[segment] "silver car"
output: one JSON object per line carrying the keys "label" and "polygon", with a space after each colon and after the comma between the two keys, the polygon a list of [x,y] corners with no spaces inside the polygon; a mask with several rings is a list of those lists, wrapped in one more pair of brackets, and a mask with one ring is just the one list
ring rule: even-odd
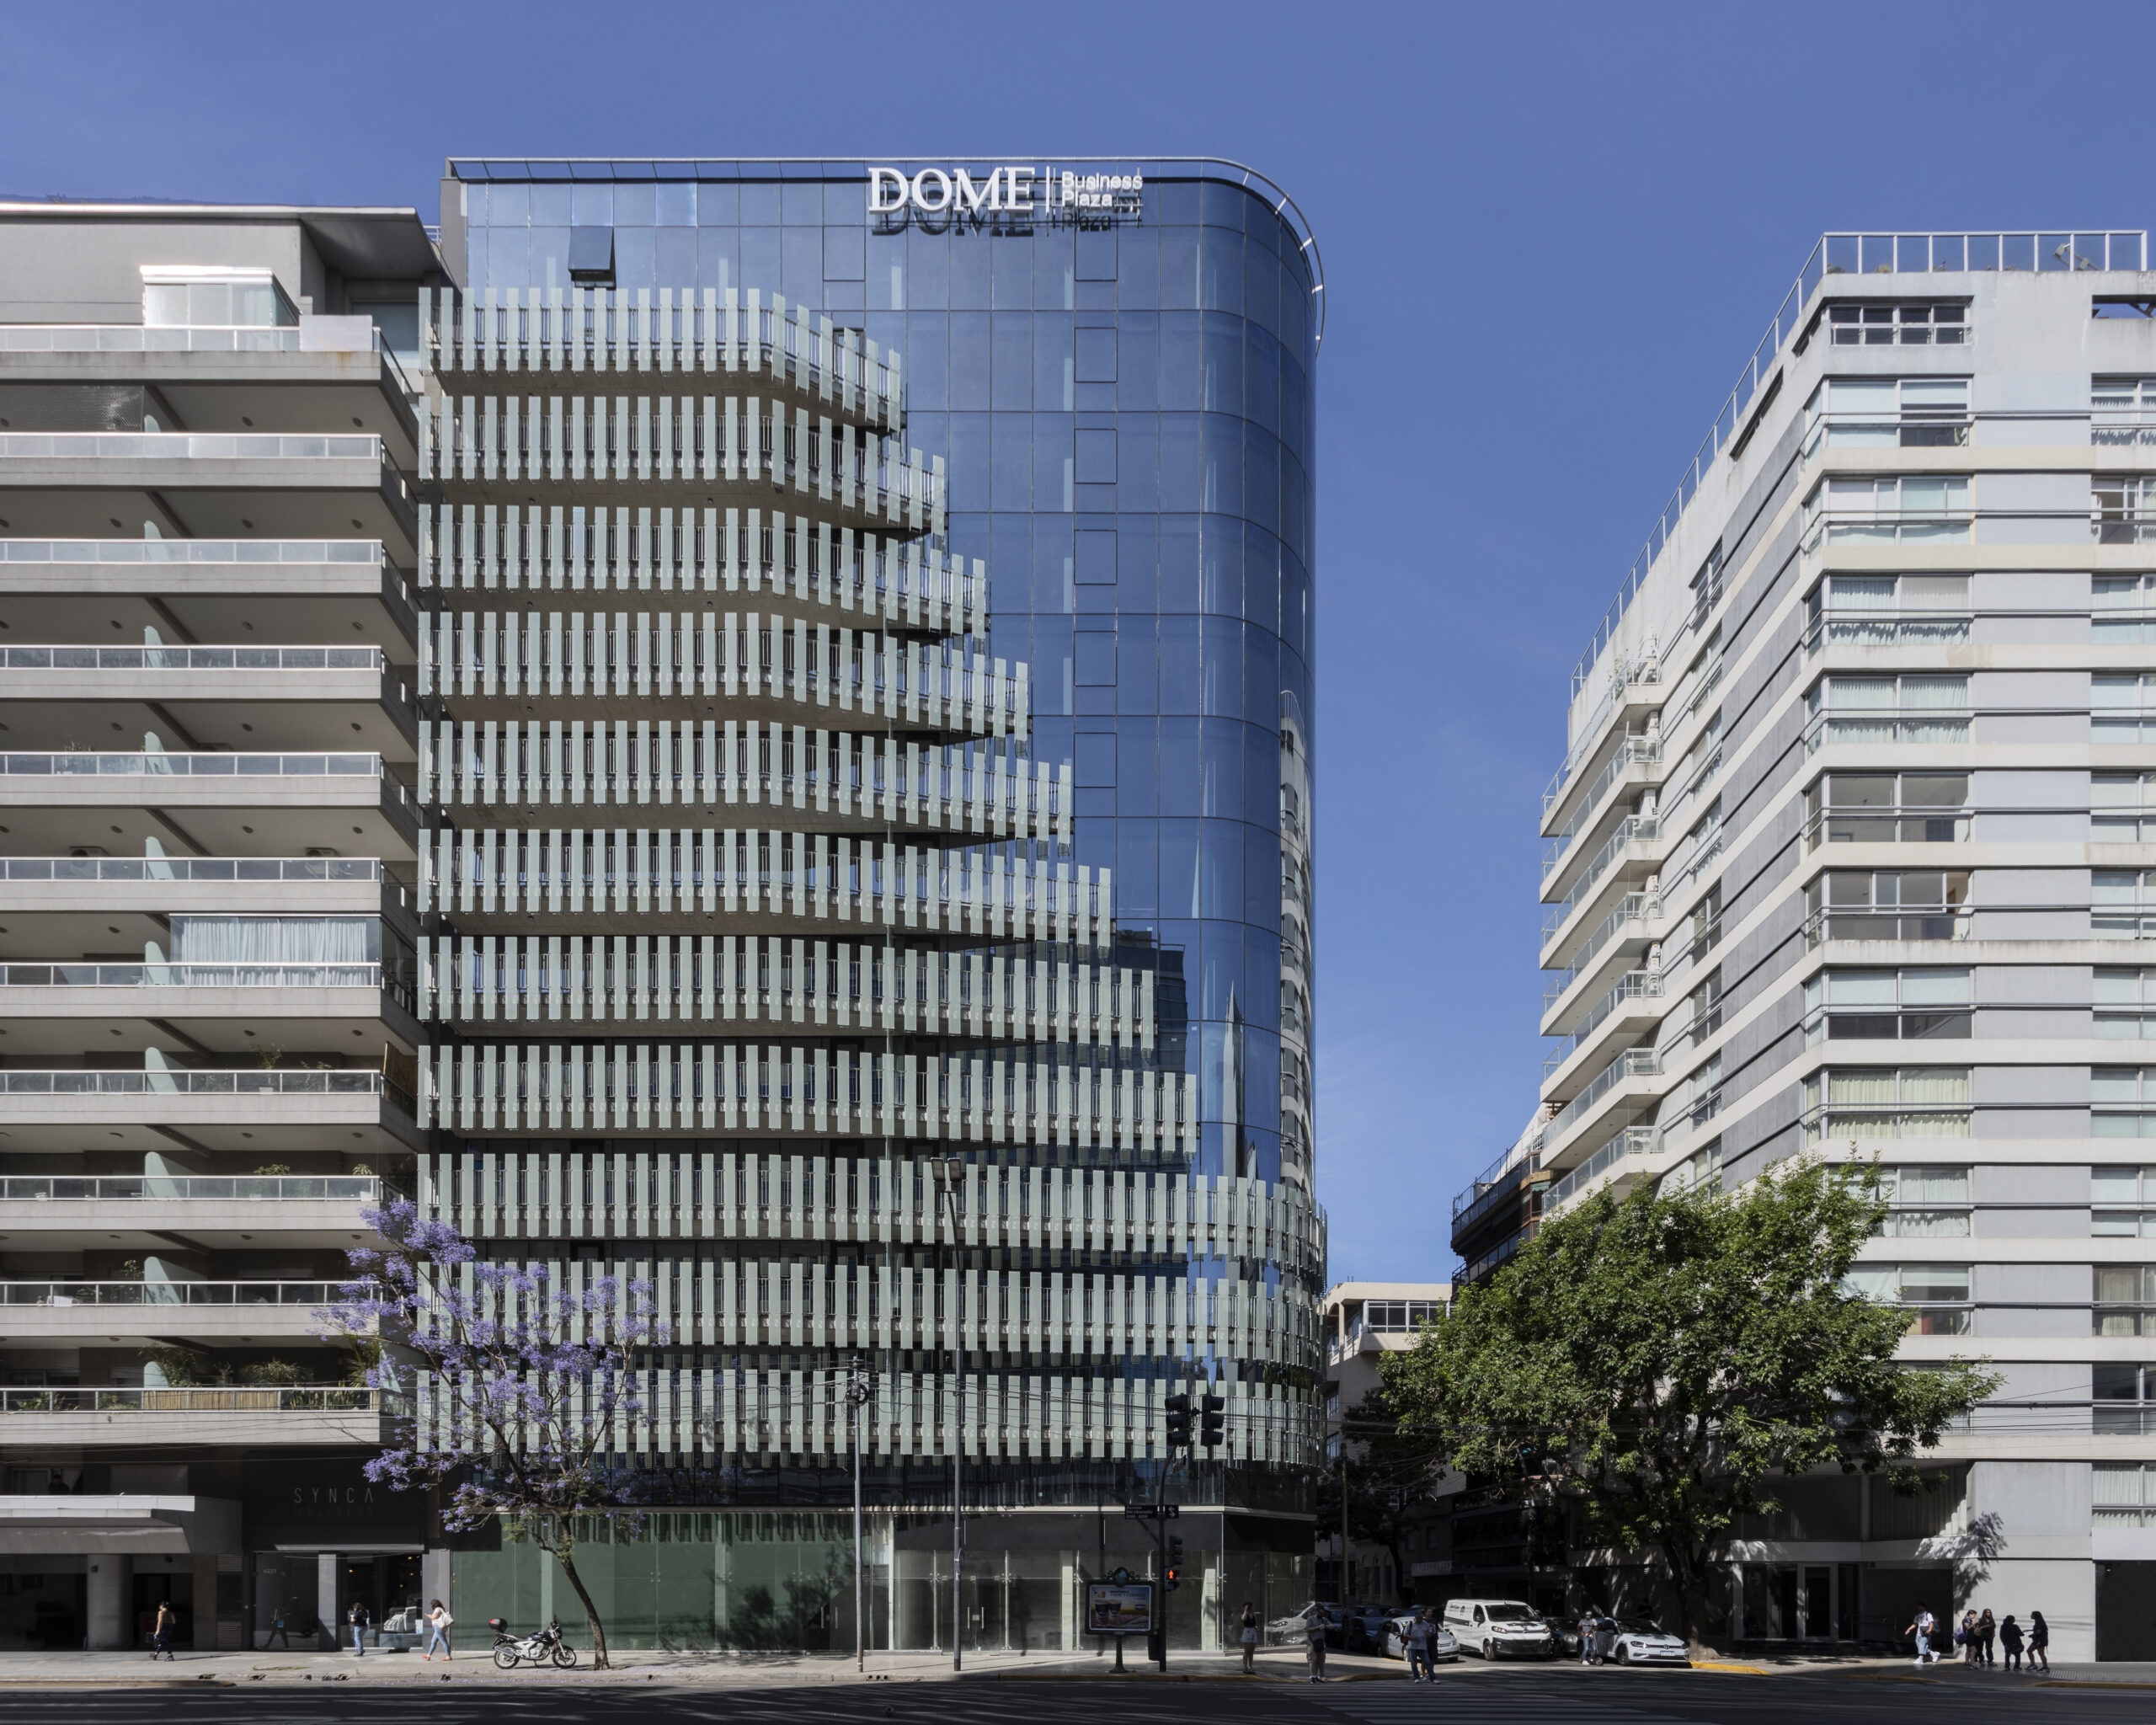
{"label": "silver car", "polygon": [[[1406,1656],[1406,1631],[1414,1620],[1412,1613],[1391,1618],[1386,1623],[1382,1648],[1385,1657],[1404,1659]],[[1430,1644],[1433,1658],[1436,1661],[1457,1660],[1460,1656],[1460,1644],[1454,1636],[1440,1623],[1433,1621],[1430,1626],[1433,1635]]]}

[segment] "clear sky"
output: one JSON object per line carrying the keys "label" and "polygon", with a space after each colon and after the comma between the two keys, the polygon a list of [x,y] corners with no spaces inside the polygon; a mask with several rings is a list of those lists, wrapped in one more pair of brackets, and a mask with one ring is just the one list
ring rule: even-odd
{"label": "clear sky", "polygon": [[1449,1199],[1528,1117],[1540,1072],[1536,810],[1561,756],[1568,675],[1647,530],[1820,232],[2147,227],[2150,122],[2138,72],[2156,45],[2156,9],[1955,4],[1401,6],[1235,4],[937,5],[551,4],[105,4],[0,10],[0,194],[415,205],[432,222],[445,155],[1215,154],[1255,164],[1293,193],[1320,236],[1330,309],[1319,371],[1318,1167],[1336,1275],[1423,1279],[1447,1273]]}

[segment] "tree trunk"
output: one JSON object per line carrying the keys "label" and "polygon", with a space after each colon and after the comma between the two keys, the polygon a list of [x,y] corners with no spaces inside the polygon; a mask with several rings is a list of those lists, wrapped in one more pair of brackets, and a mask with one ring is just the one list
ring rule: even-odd
{"label": "tree trunk", "polygon": [[[1696,1660],[1717,1652],[1707,1641],[1707,1589],[1709,1559],[1704,1551],[1666,1542],[1661,1547],[1678,1593],[1684,1635],[1691,1657]],[[1735,1606],[1741,1612],[1741,1600]]]}
{"label": "tree trunk", "polygon": [[610,1669],[606,1642],[601,1621],[590,1595],[574,1564],[572,1548],[566,1546],[553,1554],[584,1607],[593,1640],[595,1669]]}

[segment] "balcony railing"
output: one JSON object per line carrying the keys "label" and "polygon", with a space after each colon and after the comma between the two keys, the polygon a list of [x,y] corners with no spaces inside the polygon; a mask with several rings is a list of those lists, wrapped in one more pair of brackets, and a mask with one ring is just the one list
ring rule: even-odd
{"label": "balcony railing", "polygon": [[387,1412],[402,1404],[399,1398],[373,1388],[335,1385],[138,1388],[12,1388],[0,1391],[0,1413],[120,1413]]}
{"label": "balcony railing", "polygon": [[1965,807],[1933,807],[1883,804],[1830,808],[1808,814],[1803,832],[1808,848],[1826,842],[1961,842],[1969,837],[1971,811]]}
{"label": "balcony railing", "polygon": [[1455,1195],[1452,1207],[1453,1218],[1456,1224],[1464,1213],[1506,1179],[1508,1176],[1524,1169],[1532,1172],[1543,1136],[1539,1133],[1532,1138],[1508,1148],[1460,1193]]}
{"label": "balcony railing", "polygon": [[1591,965],[1595,959],[1626,924],[1636,919],[1652,921],[1662,916],[1662,900],[1641,891],[1625,895],[1607,916],[1580,942],[1568,965],[1557,975],[1543,996],[1544,1010],[1547,1012]]}
{"label": "balcony railing", "polygon": [[0,987],[260,987],[266,988],[331,987],[378,988],[384,985],[383,968],[379,963],[160,963],[0,964]]}
{"label": "balcony railing", "polygon": [[[174,352],[295,353],[302,351],[302,331],[299,327],[31,324],[0,326],[0,352]],[[402,393],[415,393],[378,328],[371,329],[371,349],[392,374]]]}
{"label": "balcony railing", "polygon": [[1967,707],[1938,708],[1919,708],[1841,709],[1817,712],[1808,717],[1803,735],[1806,755],[1832,746],[1967,743],[1970,738],[1972,710]]}
{"label": "balcony railing", "polygon": [[212,752],[82,752],[0,754],[0,776],[152,777],[382,777],[382,756],[374,753],[272,754]]}
{"label": "balcony railing", "polygon": [[1801,548],[1807,553],[1817,550],[1822,542],[1887,543],[1968,543],[1974,517],[1972,512],[1935,515],[1885,512],[1875,510],[1817,511],[1806,523]]}
{"label": "balcony railing", "polygon": [[0,538],[0,563],[184,564],[267,564],[349,563],[382,566],[388,563],[380,541],[184,540],[165,539],[54,540]]}
{"label": "balcony railing", "polygon": [[377,882],[383,877],[382,861],[370,857],[70,857],[0,858],[0,880],[84,882],[95,881],[258,882],[294,881]]}
{"label": "balcony railing", "polygon": [[1658,763],[1662,758],[1662,739],[1658,736],[1628,738],[1616,750],[1582,798],[1573,823],[1545,848],[1543,862],[1543,875],[1545,879],[1557,867],[1577,836],[1589,826],[1599,800],[1631,765]]}
{"label": "balcony railing", "polygon": [[1801,1119],[1805,1145],[1814,1146],[1837,1140],[1967,1138],[1972,1111],[1966,1103],[1956,1105],[1852,1103],[1815,1107],[1805,1112]]}
{"label": "balcony railing", "polygon": [[386,1193],[383,1181],[370,1176],[200,1176],[122,1175],[88,1177],[45,1176],[0,1177],[0,1201],[329,1201],[378,1204]]}
{"label": "balcony railing", "polygon": [[0,459],[68,458],[179,460],[287,460],[364,459],[383,462],[382,438],[371,434],[293,435],[264,434],[206,434],[180,432],[0,432]]}
{"label": "balcony railing", "polygon": [[1651,1154],[1659,1140],[1657,1128],[1636,1126],[1625,1129],[1595,1150],[1588,1158],[1552,1184],[1545,1198],[1545,1215],[1572,1198],[1589,1183],[1623,1160]]}
{"label": "balcony railing", "polygon": [[1640,970],[1626,973],[1589,1008],[1579,1023],[1560,1041],[1559,1048],[1546,1058],[1543,1065],[1545,1076],[1559,1068],[1577,1049],[1584,1044],[1598,1028],[1630,1001],[1660,998],[1663,993],[1663,979],[1660,972]]}
{"label": "balcony railing", "polygon": [[1966,414],[1938,415],[1918,414],[1828,415],[1813,420],[1807,428],[1802,453],[1806,461],[1815,458],[1823,447],[1885,448],[1933,448],[1967,446],[1972,423]]}
{"label": "balcony railing", "polygon": [[270,1069],[134,1071],[0,1069],[0,1094],[29,1095],[122,1094],[322,1094],[378,1095],[387,1090],[401,1096],[397,1086],[387,1085],[381,1071],[361,1069],[277,1071]]}
{"label": "balcony railing", "polygon": [[1608,839],[1584,866],[1565,900],[1552,908],[1543,926],[1542,937],[1546,942],[1571,915],[1574,908],[1589,895],[1595,885],[1630,844],[1655,841],[1661,836],[1658,815],[1633,815],[1619,823]]}
{"label": "balcony railing", "polygon": [[340,1284],[332,1281],[52,1281],[0,1280],[0,1306],[321,1306],[334,1299]]}
{"label": "balcony railing", "polygon": [[1621,695],[1635,686],[1657,686],[1662,679],[1659,660],[1645,657],[1622,661],[1613,666],[1609,687],[1588,718],[1580,725],[1570,745],[1566,757],[1544,791],[1543,805],[1544,814],[1558,800],[1577,766],[1590,756],[1602,730],[1620,706]]}
{"label": "balcony railing", "polygon": [[1543,1130],[1544,1141],[1552,1143],[1586,1115],[1604,1097],[1621,1083],[1636,1077],[1658,1076],[1661,1071],[1659,1057],[1652,1049],[1632,1049],[1620,1054],[1561,1109]]}
{"label": "balcony railing", "polygon": [[1969,615],[1913,614],[1849,610],[1829,610],[1811,618],[1801,644],[1806,654],[1817,652],[1823,647],[1847,646],[1869,648],[1934,648],[1968,644],[1972,620]]}
{"label": "balcony railing", "polygon": [[382,670],[386,660],[380,647],[83,646],[10,646],[0,649],[0,670],[257,670],[318,672],[333,670]]}
{"label": "balcony railing", "polygon": [[1903,907],[1890,910],[1826,909],[1812,911],[1803,926],[1808,948],[1828,941],[1948,941],[1968,938],[1972,921],[1972,908],[1967,905]]}

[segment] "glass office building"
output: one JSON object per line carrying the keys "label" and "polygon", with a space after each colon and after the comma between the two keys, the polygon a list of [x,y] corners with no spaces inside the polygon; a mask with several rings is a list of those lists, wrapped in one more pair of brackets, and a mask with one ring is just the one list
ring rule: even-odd
{"label": "glass office building", "polygon": [[[554,162],[454,159],[442,188],[442,285],[392,337],[423,371],[419,586],[433,598],[419,778],[431,852],[422,1192],[491,1249],[648,1275],[675,1328],[637,1461],[665,1504],[646,1539],[598,1554],[622,1636],[850,1642],[851,1593],[835,1586],[851,1445],[842,1391],[857,1355],[876,1390],[864,1426],[874,1644],[948,1645],[950,1318],[963,1332],[968,1646],[1075,1647],[1085,1578],[1153,1559],[1119,1506],[1160,1489],[1168,1394],[1211,1390],[1225,1401],[1225,1443],[1173,1471],[1194,1585],[1175,1601],[1173,1638],[1218,1645],[1224,1610],[1261,1597],[1276,1616],[1308,1596],[1324,1247],[1310,1151],[1313,388],[1323,301],[1315,243],[1289,200],[1258,174],[1210,162]],[[518,1550],[458,1553],[457,1582],[547,1608],[544,1567]],[[600,991],[586,1018],[532,997]],[[947,1200],[934,1175],[955,1154],[963,1169]]]}

